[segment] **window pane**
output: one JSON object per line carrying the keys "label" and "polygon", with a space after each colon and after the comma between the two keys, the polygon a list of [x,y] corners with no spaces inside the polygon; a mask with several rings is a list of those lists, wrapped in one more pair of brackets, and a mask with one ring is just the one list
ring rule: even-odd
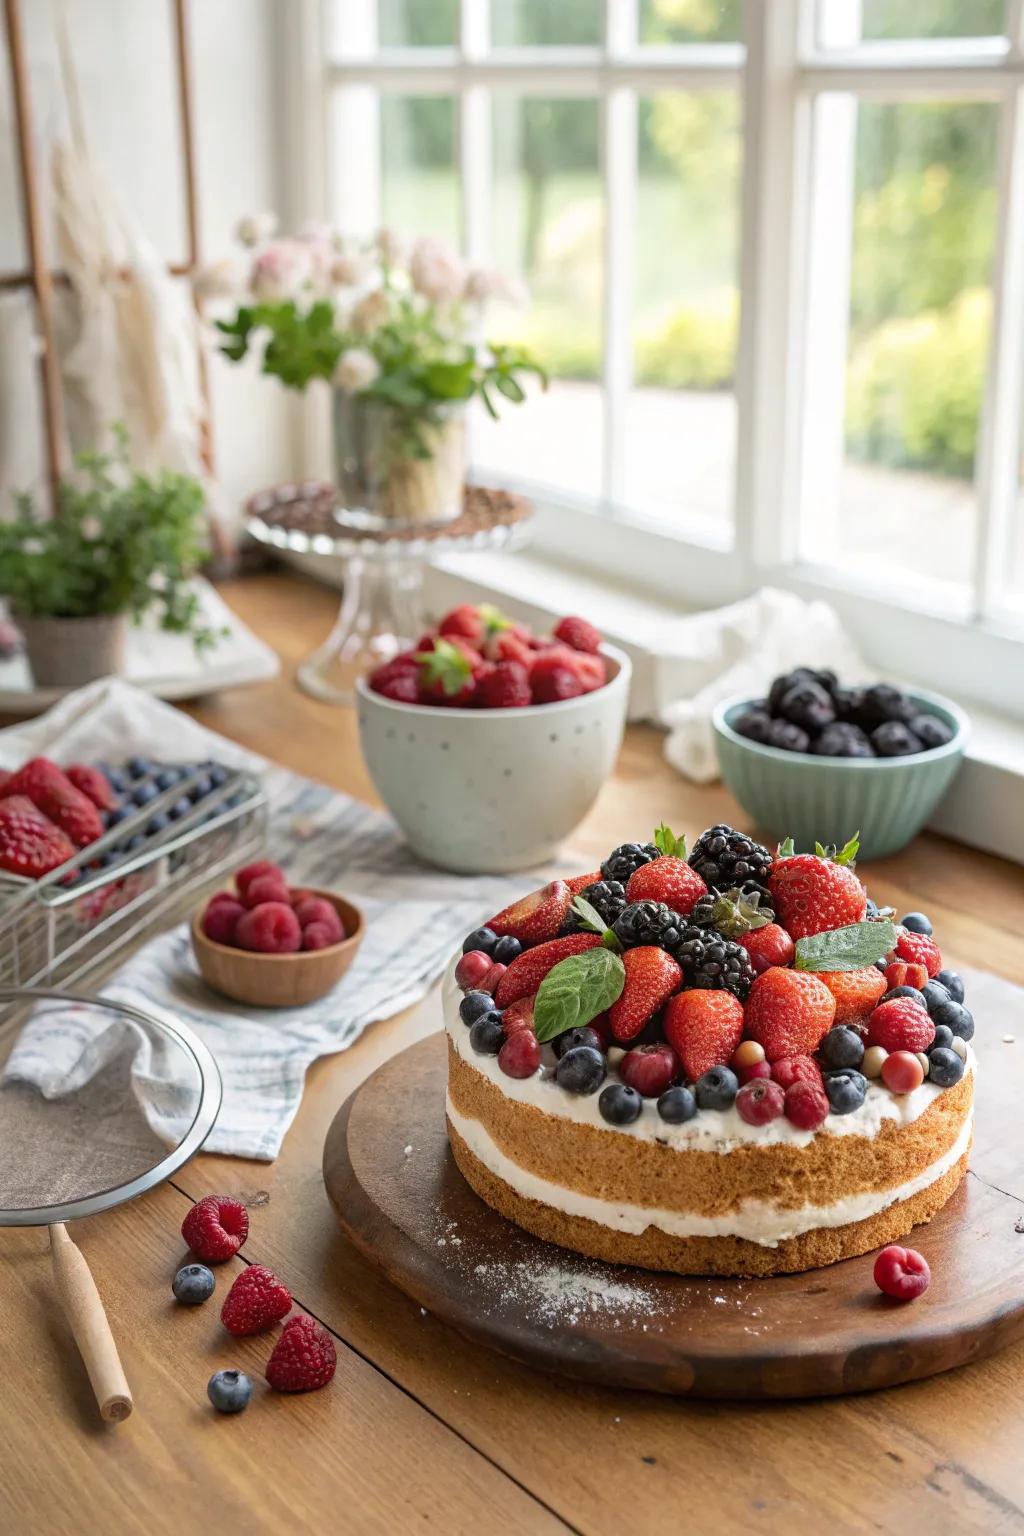
{"label": "window pane", "polygon": [[817,36],[822,47],[847,47],[858,40],[877,41],[971,38],[998,36],[1004,34],[1004,0],[861,0],[858,26],[858,7],[850,0],[819,0],[817,15]]}
{"label": "window pane", "polygon": [[492,41],[495,46],[594,45],[601,42],[603,35],[603,0],[491,0]]}
{"label": "window pane", "polygon": [[[902,573],[964,583],[972,576],[976,514],[973,475],[989,342],[991,303],[990,272],[994,234],[997,107],[987,103],[875,103],[832,97],[819,104],[817,154],[825,163],[830,196],[844,158],[842,141],[823,139],[832,105],[855,110],[852,227],[843,234],[841,217],[820,235],[816,252],[826,295],[829,263],[841,274],[851,247],[845,380],[844,453],[837,506],[808,506],[806,539],[814,556],[874,575]],[[829,440],[828,403],[828,382],[815,384],[813,371],[830,342],[827,304],[819,330],[812,314],[807,432],[811,450]]]}
{"label": "window pane", "polygon": [[456,110],[453,96],[409,96],[386,93],[381,97],[381,221],[409,235],[434,234],[458,245],[460,197],[456,170]]}
{"label": "window pane", "polygon": [[491,317],[490,339],[522,341],[532,348],[553,377],[547,394],[534,393],[522,407],[506,407],[498,424],[478,411],[474,434],[474,459],[478,464],[587,495],[600,494],[603,414],[600,380],[604,216],[599,165],[599,118],[596,100],[521,98],[499,91],[494,98],[494,167],[492,253],[496,265],[522,279],[531,293],[528,307]]}
{"label": "window pane", "polygon": [[635,246],[634,381],[627,412],[623,500],[677,527],[688,522],[724,524],[731,518],[736,424],[733,384],[739,307],[738,262],[741,132],[738,94],[731,92],[662,93],[639,101],[638,185]]}
{"label": "window pane", "polygon": [[678,44],[740,41],[741,36],[740,0],[641,0],[639,11],[639,41],[644,44]]}
{"label": "window pane", "polygon": [[378,0],[378,34],[380,47],[439,46],[453,46],[458,39],[458,0]]}

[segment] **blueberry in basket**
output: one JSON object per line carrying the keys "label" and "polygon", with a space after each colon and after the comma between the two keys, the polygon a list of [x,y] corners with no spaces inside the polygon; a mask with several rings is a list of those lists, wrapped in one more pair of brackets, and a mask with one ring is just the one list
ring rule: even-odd
{"label": "blueberry in basket", "polygon": [[942,717],[924,712],[919,702],[894,685],[883,683],[852,687],[842,685],[831,670],[800,667],[775,677],[765,699],[752,700],[731,723],[736,733],[752,741],[794,753],[846,759],[893,758],[933,751],[948,744],[955,734]]}

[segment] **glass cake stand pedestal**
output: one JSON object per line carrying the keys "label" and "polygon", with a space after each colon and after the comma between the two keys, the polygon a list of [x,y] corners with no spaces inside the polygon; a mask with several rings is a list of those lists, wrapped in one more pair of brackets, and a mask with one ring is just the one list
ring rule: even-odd
{"label": "glass cake stand pedestal", "polygon": [[245,528],[257,541],[271,548],[306,555],[331,556],[344,562],[343,593],[338,614],[328,638],[297,668],[297,680],[302,690],[323,701],[344,705],[353,703],[356,678],[415,642],[426,626],[422,610],[422,585],[425,566],[446,554],[520,548],[530,536],[531,506],[509,492],[467,485],[462,516],[446,524],[388,529],[361,525],[357,516],[338,507],[336,487],[323,481],[278,486],[253,496],[246,504]]}

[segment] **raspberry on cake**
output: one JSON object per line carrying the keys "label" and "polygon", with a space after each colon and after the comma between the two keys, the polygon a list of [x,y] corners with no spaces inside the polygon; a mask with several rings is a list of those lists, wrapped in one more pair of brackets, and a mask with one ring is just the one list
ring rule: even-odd
{"label": "raspberry on cake", "polygon": [[[744,834],[721,824],[699,835],[682,872],[681,842],[661,826],[651,842],[623,842],[592,875],[550,884],[470,934],[445,979],[444,1007],[449,1059],[447,1118],[453,1158],[472,1188],[499,1212],[540,1237],[592,1257],[684,1273],[761,1275],[812,1268],[898,1241],[941,1208],[965,1175],[972,1130],[974,1058],[967,1042],[975,1029],[958,976],[945,970],[924,913],[897,927],[888,911],[871,904],[852,866],[856,846],[798,854],[787,844],[775,856]],[[885,964],[919,967],[932,978],[911,995],[888,996]],[[504,970],[497,946],[519,946]],[[687,905],[692,877],[708,888]],[[756,939],[771,936],[754,966]]]}

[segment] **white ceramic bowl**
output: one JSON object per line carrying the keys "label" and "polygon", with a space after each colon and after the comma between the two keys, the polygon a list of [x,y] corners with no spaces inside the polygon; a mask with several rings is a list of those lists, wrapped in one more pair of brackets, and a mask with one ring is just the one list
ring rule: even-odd
{"label": "white ceramic bowl", "polygon": [[609,681],[597,691],[558,703],[510,709],[462,709],[402,704],[372,692],[363,678],[356,681],[357,711],[362,750],[375,787],[415,852],[430,863],[461,873],[502,873],[545,863],[585,816],[616,762],[624,728],[631,672],[628,655],[605,644]]}

